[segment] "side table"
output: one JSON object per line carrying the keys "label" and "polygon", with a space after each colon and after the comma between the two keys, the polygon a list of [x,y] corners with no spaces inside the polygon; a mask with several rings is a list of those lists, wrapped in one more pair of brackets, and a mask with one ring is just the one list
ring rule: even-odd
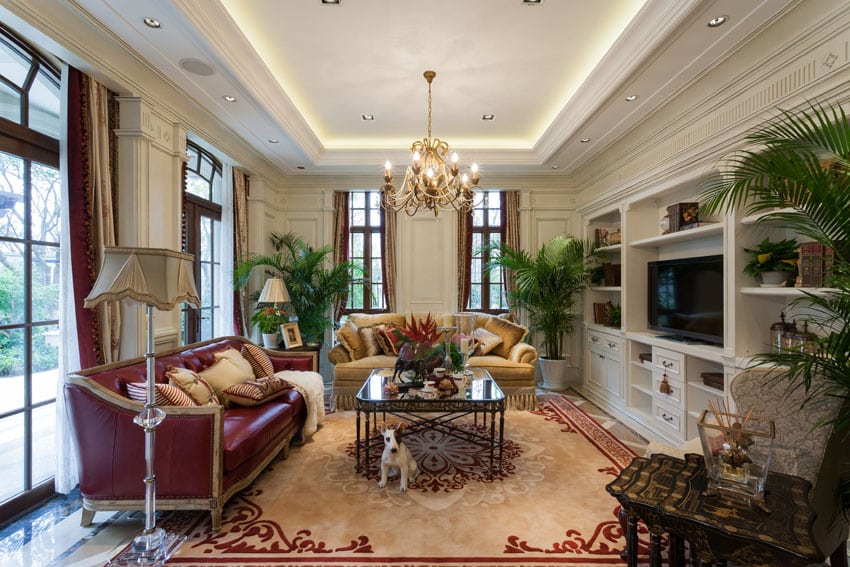
{"label": "side table", "polygon": [[662,533],[670,534],[669,565],[685,566],[684,541],[689,542],[691,561],[716,562],[723,564],[728,560],[751,566],[765,565],[804,566],[825,560],[814,543],[811,528],[816,516],[808,498],[810,483],[802,478],[775,473],[768,474],[765,503],[769,513],[740,500],[720,495],[706,496],[707,476],[703,456],[687,454],[684,460],[661,454],[655,454],[648,458],[635,458],[606,489],[619,501],[626,516],[626,550],[628,567],[637,566],[637,522],[642,519],[651,533],[650,566],[661,566],[660,537]]}
{"label": "side table", "polygon": [[[300,353],[304,355],[312,355],[313,359],[313,368],[315,372],[320,372],[319,365],[321,345],[305,345],[286,349],[282,348],[274,349],[271,351],[274,352],[291,356],[294,353]],[[281,343],[281,347],[283,343]]]}

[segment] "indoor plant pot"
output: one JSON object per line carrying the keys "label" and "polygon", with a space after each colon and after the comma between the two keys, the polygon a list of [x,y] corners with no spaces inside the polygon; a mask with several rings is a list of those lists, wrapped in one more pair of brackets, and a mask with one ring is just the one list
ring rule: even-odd
{"label": "indoor plant pot", "polygon": [[567,389],[572,383],[570,376],[569,355],[564,355],[563,359],[552,359],[539,356],[538,360],[542,379],[542,388],[547,390],[556,391],[561,391]]}

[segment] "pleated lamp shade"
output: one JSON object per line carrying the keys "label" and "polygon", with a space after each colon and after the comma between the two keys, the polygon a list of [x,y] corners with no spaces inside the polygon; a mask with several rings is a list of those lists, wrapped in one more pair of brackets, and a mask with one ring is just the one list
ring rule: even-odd
{"label": "pleated lamp shade", "polygon": [[104,301],[131,299],[144,304],[150,304],[162,311],[172,310],[176,305],[185,301],[199,308],[200,302],[193,278],[193,255],[165,249],[147,248],[105,247],[101,269],[92,291],[85,299],[84,306],[89,309]]}
{"label": "pleated lamp shade", "polygon": [[290,302],[290,296],[282,278],[268,278],[265,282],[264,286],[258,299],[258,303],[271,303],[273,304],[286,303]]}

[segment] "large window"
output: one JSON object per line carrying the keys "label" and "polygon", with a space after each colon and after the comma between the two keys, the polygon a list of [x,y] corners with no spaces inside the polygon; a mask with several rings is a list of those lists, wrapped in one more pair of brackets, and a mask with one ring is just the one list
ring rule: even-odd
{"label": "large window", "polygon": [[362,277],[351,284],[344,312],[378,312],[387,310],[383,282],[382,241],[383,211],[380,205],[380,191],[354,191],[349,193],[349,240],[348,245],[350,262],[362,270]]}
{"label": "large window", "polygon": [[195,255],[195,275],[196,285],[201,301],[201,309],[195,309],[183,304],[183,342],[190,343],[205,340],[222,335],[220,312],[224,294],[221,265],[222,165],[211,153],[191,142],[187,142],[188,163],[184,191],[185,201],[185,251]]}
{"label": "large window", "polygon": [[59,80],[57,71],[27,46],[0,28],[0,456],[0,523],[52,493],[55,468],[55,403],[58,375],[59,260],[61,187],[59,171]]}
{"label": "large window", "polygon": [[485,245],[497,245],[504,241],[505,213],[500,191],[482,191],[480,200],[478,200],[470,213],[471,217],[472,247],[470,278],[470,293],[467,309],[492,313],[500,313],[507,310],[508,306],[502,272],[500,269],[486,270],[485,266],[495,252]]}

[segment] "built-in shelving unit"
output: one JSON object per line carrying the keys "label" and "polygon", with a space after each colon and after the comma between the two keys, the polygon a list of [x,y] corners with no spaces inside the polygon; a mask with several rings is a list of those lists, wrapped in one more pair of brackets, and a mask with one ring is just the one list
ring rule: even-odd
{"label": "built-in shelving unit", "polygon": [[637,248],[657,248],[666,245],[679,242],[684,242],[701,239],[711,235],[721,235],[723,232],[723,223],[711,223],[689,229],[671,233],[645,238],[629,243],[629,246]]}
{"label": "built-in shelving unit", "polygon": [[766,296],[788,298],[804,297],[808,294],[817,295],[824,295],[834,290],[831,288],[807,288],[785,287],[741,287],[741,293],[745,295],[760,296]]}

